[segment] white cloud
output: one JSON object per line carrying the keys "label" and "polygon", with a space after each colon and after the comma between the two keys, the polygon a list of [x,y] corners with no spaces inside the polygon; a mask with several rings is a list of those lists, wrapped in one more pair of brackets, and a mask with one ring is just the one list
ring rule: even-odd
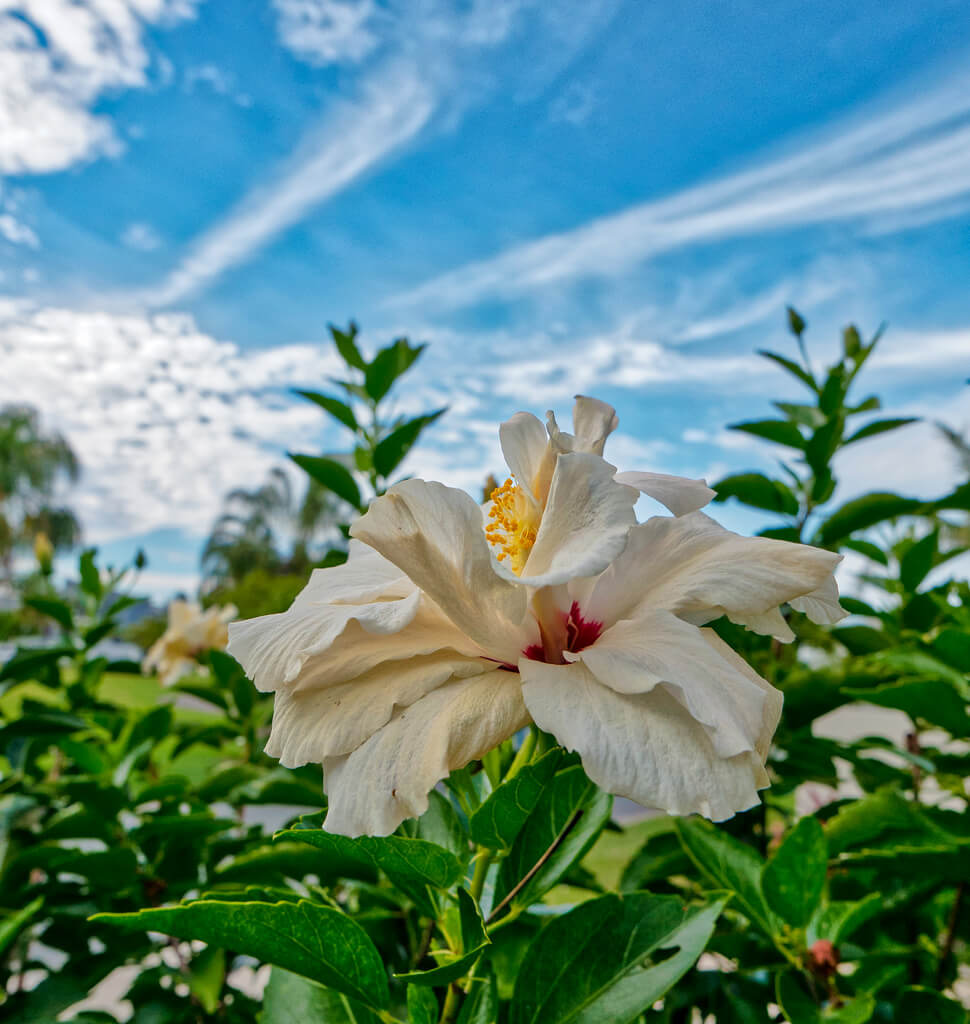
{"label": "white cloud", "polygon": [[166,23],[192,15],[195,3],[185,0],[0,0],[0,174],[37,174],[61,170],[83,160],[118,152],[121,146],[109,117],[92,113],[91,106],[105,91],[146,86],[151,59],[143,40],[145,24]]}
{"label": "white cloud", "polygon": [[886,217],[920,216],[924,221],[952,215],[970,199],[970,77],[963,71],[915,100],[901,102],[881,113],[867,111],[803,143],[786,155],[770,158],[755,167],[602,217],[577,228],[514,246],[495,257],[449,272],[395,299],[398,304],[457,309],[490,297],[529,293],[553,283],[588,277],[610,277],[624,274],[655,255],[678,248],[775,230],[852,220],[864,228]]}
{"label": "white cloud", "polygon": [[278,32],[282,43],[300,57],[314,64],[325,64],[343,61],[358,62],[370,55],[379,45],[379,38],[373,23],[378,13],[374,0],[273,0],[273,5],[278,15]]}
{"label": "white cloud", "polygon": [[15,245],[22,245],[35,249],[39,247],[39,240],[35,232],[28,226],[19,221],[10,212],[0,212],[0,236]]}
{"label": "white cloud", "polygon": [[37,406],[47,420],[64,431],[77,449],[85,469],[74,499],[90,540],[99,541],[141,533],[161,526],[178,527],[197,535],[206,533],[227,489],[259,480],[270,467],[282,462],[282,449],[312,448],[319,440],[324,418],[312,405],[290,399],[287,389],[296,382],[311,386],[339,368],[331,350],[313,345],[288,345],[244,355],[233,343],[221,342],[199,331],[189,317],[177,315],[128,316],[34,307],[22,301],[0,299],[0,402],[26,402]]}
{"label": "white cloud", "polygon": [[339,102],[274,180],[243,199],[233,212],[194,242],[186,256],[159,287],[145,296],[150,305],[161,306],[175,303],[234,266],[301,219],[312,207],[346,187],[410,140],[424,127],[434,108],[434,100],[416,69],[407,65],[393,63],[367,82],[358,100]]}

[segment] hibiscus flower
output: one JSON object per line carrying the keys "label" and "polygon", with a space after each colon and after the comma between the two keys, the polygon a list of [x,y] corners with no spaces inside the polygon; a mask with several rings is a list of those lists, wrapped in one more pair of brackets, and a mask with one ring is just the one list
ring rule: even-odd
{"label": "hibiscus flower", "polygon": [[[465,491],[414,478],[395,485],[353,523],[347,564],[317,571],[286,613],[231,624],[229,648],[260,690],[275,692],[273,725],[266,751],[287,766],[322,763],[329,806],[325,826],[331,833],[384,835],[428,807],[428,793],[442,779],[533,722],[580,756],[587,774],[607,791],[674,814],[697,812],[719,821],[758,802],[757,791],[770,783],[764,764],[781,709],[782,697],[705,624],[723,615],[760,633],[791,639],[780,604],[800,605],[815,621],[834,622],[843,616],[832,574],[840,556],[809,546],[733,534],[699,511],[714,495],[704,482],[651,473],[620,473],[603,458],[604,442],[618,424],[612,407],[580,396],[574,408],[574,435],[562,432],[550,412],[547,424],[521,412],[502,425],[499,438],[512,476],[480,507]],[[633,507],[642,491],[673,512],[637,522]]]}
{"label": "hibiscus flower", "polygon": [[146,654],[142,666],[146,673],[156,669],[163,685],[169,686],[198,667],[197,658],[207,650],[225,648],[228,640],[227,624],[236,614],[235,606],[213,607],[203,610],[198,603],[176,598],[168,606],[168,627]]}

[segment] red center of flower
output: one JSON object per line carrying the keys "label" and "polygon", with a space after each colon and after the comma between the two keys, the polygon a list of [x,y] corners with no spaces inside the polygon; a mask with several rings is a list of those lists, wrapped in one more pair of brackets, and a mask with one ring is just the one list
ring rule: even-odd
{"label": "red center of flower", "polygon": [[[603,631],[603,623],[583,617],[578,603],[574,601],[568,613],[563,618],[565,637],[562,649],[571,652],[579,652],[593,644]],[[542,642],[528,645],[522,653],[529,659],[549,663],[563,663],[561,658],[551,659]]]}

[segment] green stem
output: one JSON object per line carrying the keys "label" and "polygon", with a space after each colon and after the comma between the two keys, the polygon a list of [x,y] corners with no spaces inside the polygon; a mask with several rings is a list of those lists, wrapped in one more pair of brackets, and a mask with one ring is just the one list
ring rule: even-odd
{"label": "green stem", "polygon": [[477,858],[472,880],[469,891],[476,903],[480,902],[488,871],[493,861],[495,855],[493,851],[480,848]]}
{"label": "green stem", "polygon": [[510,767],[502,781],[506,781],[515,777],[525,765],[530,762],[536,749],[540,730],[533,724],[523,740]]}

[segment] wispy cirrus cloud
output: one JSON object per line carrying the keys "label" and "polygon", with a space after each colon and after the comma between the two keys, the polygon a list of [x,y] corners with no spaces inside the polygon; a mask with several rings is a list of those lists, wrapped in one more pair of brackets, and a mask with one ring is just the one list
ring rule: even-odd
{"label": "wispy cirrus cloud", "polygon": [[778,230],[852,221],[870,230],[886,218],[901,224],[952,216],[970,206],[970,76],[962,70],[916,98],[868,110],[818,133],[780,156],[770,157],[754,167],[604,216],[573,229],[515,245],[497,256],[457,268],[391,300],[391,306],[456,309],[497,297],[512,297],[578,279],[621,276],[661,253],[690,246]]}

